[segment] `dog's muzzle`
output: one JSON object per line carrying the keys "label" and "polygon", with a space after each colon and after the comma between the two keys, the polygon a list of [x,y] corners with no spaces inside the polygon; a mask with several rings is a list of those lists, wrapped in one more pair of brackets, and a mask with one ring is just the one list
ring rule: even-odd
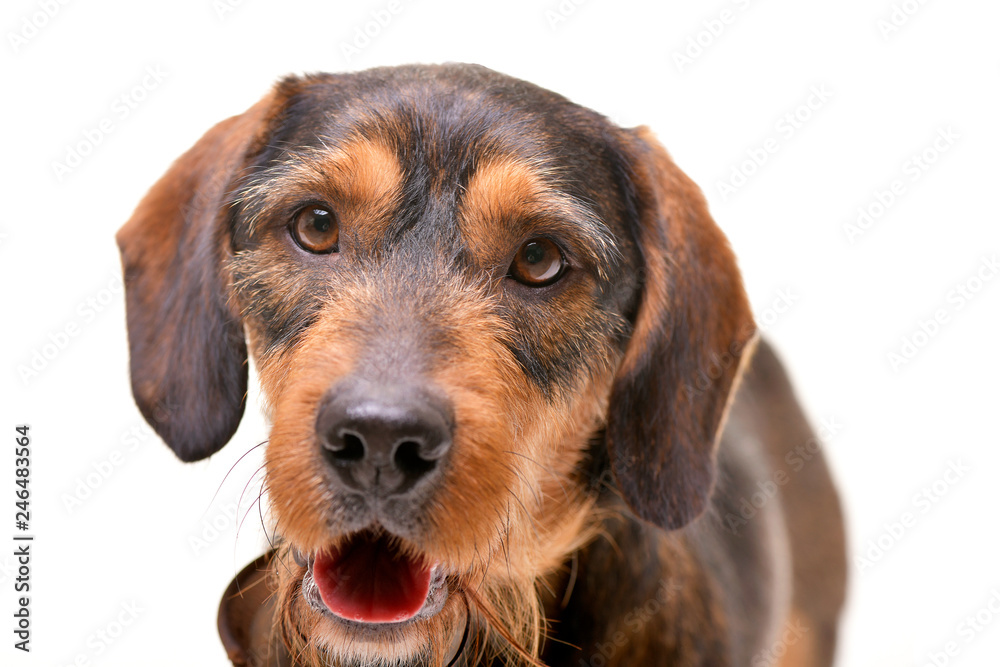
{"label": "dog's muzzle", "polygon": [[412,537],[424,504],[439,484],[454,439],[451,404],[428,388],[400,383],[391,385],[350,378],[337,383],[322,399],[317,411],[316,437],[323,456],[333,473],[326,477],[344,511],[350,515],[344,525],[351,532],[327,548],[310,555],[303,590],[310,604],[343,620],[370,626],[406,622],[438,613],[448,593],[441,568],[401,545],[399,538]]}

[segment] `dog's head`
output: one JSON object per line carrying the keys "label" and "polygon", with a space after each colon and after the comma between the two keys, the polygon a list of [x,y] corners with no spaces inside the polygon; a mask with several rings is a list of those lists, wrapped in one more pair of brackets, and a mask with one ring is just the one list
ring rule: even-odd
{"label": "dog's head", "polygon": [[254,359],[273,424],[266,455],[266,483],[278,535],[280,632],[303,661],[333,656],[340,664],[421,660],[441,665],[456,648],[471,616],[486,621],[484,644],[531,655],[538,644],[537,586],[592,534],[596,499],[603,482],[617,492],[637,516],[669,530],[683,526],[703,512],[712,488],[715,442],[741,358],[755,330],[732,253],[700,195],[647,130],[621,130],[603,117],[550,92],[479,67],[454,65],[287,78],[253,108],[214,127],[156,184],[118,235],[125,269],[133,390],[142,413],[179,457],[188,461],[209,456],[230,440],[244,411],[248,349]]}

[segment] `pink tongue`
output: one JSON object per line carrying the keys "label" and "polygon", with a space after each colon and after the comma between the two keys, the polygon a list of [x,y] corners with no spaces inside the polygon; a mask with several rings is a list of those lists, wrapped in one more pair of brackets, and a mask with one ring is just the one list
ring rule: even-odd
{"label": "pink tongue", "polygon": [[424,605],[430,589],[431,569],[393,549],[386,538],[365,533],[356,536],[336,550],[319,552],[313,566],[313,575],[323,602],[330,611],[343,618],[360,622],[373,623],[402,622],[416,615]]}

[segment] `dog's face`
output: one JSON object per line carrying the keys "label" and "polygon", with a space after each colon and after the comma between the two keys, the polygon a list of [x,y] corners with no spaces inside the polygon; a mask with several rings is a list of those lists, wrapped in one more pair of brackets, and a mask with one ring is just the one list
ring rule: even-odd
{"label": "dog's face", "polygon": [[638,516],[666,528],[681,527],[700,513],[711,490],[714,442],[741,355],[754,330],[732,255],[698,193],[645,131],[626,131],[552,93],[477,67],[443,65],[286,79],[252,109],[213,128],[153,189],[119,235],[125,265],[134,390],[139,408],[185,461],[209,456],[232,436],[244,408],[247,348],[254,358],[273,425],[266,454],[266,486],[281,543],[278,590],[282,636],[302,662],[444,664],[458,649],[469,624],[489,626],[476,641],[495,650],[535,654],[539,642],[538,589],[594,533],[600,485],[611,484]]}

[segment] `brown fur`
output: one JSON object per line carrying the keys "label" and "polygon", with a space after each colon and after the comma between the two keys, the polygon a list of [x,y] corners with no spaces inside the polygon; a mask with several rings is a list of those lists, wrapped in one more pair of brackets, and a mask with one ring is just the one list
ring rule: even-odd
{"label": "brown fur", "polygon": [[[733,254],[701,196],[647,129],[623,130],[553,94],[475,67],[445,66],[287,79],[250,111],[215,127],[153,187],[118,237],[125,267],[134,392],[142,412],[179,456],[188,461],[212,454],[230,438],[243,411],[247,350],[254,358],[272,427],[266,455],[266,487],[280,546],[237,578],[220,608],[220,631],[234,665],[444,665],[461,646],[458,665],[740,665],[763,656],[793,618],[811,629],[785,653],[781,666],[830,666],[844,587],[843,535],[837,498],[819,456],[743,529],[730,531],[726,519],[790,449],[812,435],[768,346],[754,356],[755,328]],[[317,415],[332,387],[360,378],[376,386],[424,386],[452,406],[451,445],[432,490],[406,503],[389,498],[366,525],[357,518],[374,512],[339,484],[317,441]],[[448,597],[441,610],[371,638],[310,607],[303,594],[304,555],[335,547],[361,529],[389,535],[396,548],[447,572]],[[569,266],[555,284],[537,289],[516,283],[505,273],[521,243],[540,237],[555,241]],[[286,231],[297,210],[319,204],[334,212],[341,246],[329,256],[304,253]]]}
{"label": "brown fur", "polygon": [[297,192],[322,199],[339,201],[338,214],[353,233],[342,239],[342,244],[370,247],[377,246],[381,229],[401,195],[402,177],[398,163],[390,149],[379,142],[363,138],[357,138],[334,150],[308,151],[296,161],[291,161],[279,178],[272,178],[262,183],[255,183],[245,190],[244,199],[254,200],[263,208],[279,205],[278,198]]}

